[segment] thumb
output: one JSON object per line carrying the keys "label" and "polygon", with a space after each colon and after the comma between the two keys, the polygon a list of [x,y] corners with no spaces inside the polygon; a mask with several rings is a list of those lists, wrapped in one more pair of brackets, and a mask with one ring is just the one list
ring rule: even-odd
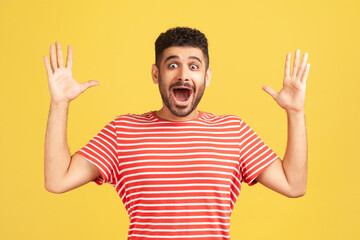
{"label": "thumb", "polygon": [[91,87],[98,86],[99,84],[99,82],[95,80],[92,80],[88,81],[84,83],[83,82],[80,86],[81,90],[81,92],[83,92],[87,89]]}
{"label": "thumb", "polygon": [[262,89],[267,93],[273,97],[275,100],[276,98],[278,93],[270,87],[268,86],[263,86]]}

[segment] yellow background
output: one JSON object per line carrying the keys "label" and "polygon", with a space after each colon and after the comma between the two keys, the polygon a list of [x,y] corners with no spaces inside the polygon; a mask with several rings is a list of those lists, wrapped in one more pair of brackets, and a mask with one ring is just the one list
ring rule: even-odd
{"label": "yellow background", "polygon": [[358,95],[360,84],[359,72],[360,40],[359,28],[360,18],[360,3],[354,0],[294,1],[283,0],[261,1],[88,1],[47,1],[20,1],[0,0],[0,7],[0,103],[0,143],[1,149],[0,172],[0,239],[126,239],[129,221],[120,199],[110,185],[99,187],[92,183],[59,196],[48,192],[43,188],[43,162],[44,140],[50,100],[45,70],[42,57],[48,54],[49,45],[59,40],[64,50],[69,43],[74,49],[73,73],[76,80],[82,82],[94,79],[100,81],[100,86],[89,89],[69,105],[68,138],[72,154],[84,145],[104,126],[117,115],[129,113],[142,113],[161,108],[161,101],[157,86],[152,83],[150,72],[154,57],[154,42],[158,35],[169,27],[188,26],[197,28],[205,33],[209,41],[210,65],[213,74],[211,83],[198,109],[219,114],[235,114],[244,119],[261,137],[272,148],[282,157],[286,146],[286,113],[260,88],[266,84],[277,90],[281,89],[285,56],[288,51],[293,52],[298,48],[309,53],[310,70],[307,87],[306,111],[309,148],[309,174],[307,195],[297,199],[286,198],[258,184],[252,188],[244,184],[232,215],[230,229],[231,239],[360,239],[360,200],[359,173],[360,161],[358,148],[360,112]]}

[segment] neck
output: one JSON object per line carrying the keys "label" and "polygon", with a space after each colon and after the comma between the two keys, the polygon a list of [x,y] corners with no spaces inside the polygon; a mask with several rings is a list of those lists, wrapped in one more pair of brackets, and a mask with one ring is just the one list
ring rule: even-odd
{"label": "neck", "polygon": [[156,112],[156,115],[160,118],[164,120],[173,121],[185,121],[192,120],[198,117],[198,113],[197,109],[194,109],[191,113],[186,116],[182,117],[179,117],[173,114],[169,109],[164,106],[160,109],[160,110]]}

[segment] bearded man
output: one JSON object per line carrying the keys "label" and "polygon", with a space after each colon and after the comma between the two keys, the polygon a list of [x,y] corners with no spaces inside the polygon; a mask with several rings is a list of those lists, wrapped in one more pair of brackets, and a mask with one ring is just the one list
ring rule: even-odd
{"label": "bearded man", "polygon": [[295,52],[293,71],[290,72],[290,52],[286,57],[283,87],[279,93],[267,86],[263,87],[287,113],[288,121],[288,141],[285,155],[282,161],[241,118],[233,115],[217,115],[196,109],[206,88],[210,84],[211,72],[209,65],[208,43],[205,35],[196,29],[177,27],[168,30],[160,35],[155,43],[156,60],[152,67],[152,78],[154,83],[158,84],[163,104],[161,110],[138,114],[120,115],[113,119],[93,138],[73,155],[69,151],[66,134],[68,104],[87,88],[99,85],[95,80],[84,83],[77,83],[72,76],[72,47],[68,47],[66,66],[63,66],[63,58],[60,44],[56,42],[56,55],[54,46],[50,45],[50,62],[44,57],[51,97],[50,109],[45,142],[45,187],[49,192],[64,193],[92,181],[99,185],[106,183],[111,184],[117,192],[127,210],[130,220],[128,239],[230,239],[229,226],[231,213],[241,190],[241,185],[244,181],[251,186],[258,182],[271,189],[288,197],[299,197],[305,195],[307,180],[307,145],[304,107],[306,83],[310,65],[306,63],[308,55],[305,53],[300,64],[299,60],[300,50]]}

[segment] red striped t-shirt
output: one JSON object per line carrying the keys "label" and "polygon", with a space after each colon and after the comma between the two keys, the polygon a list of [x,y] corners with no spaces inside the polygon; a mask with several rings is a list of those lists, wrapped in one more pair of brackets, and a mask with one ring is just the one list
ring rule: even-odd
{"label": "red striped t-shirt", "polygon": [[230,239],[229,226],[231,213],[241,190],[241,183],[245,182],[250,186],[255,184],[257,176],[278,157],[259,137],[248,125],[237,116],[227,115],[217,115],[200,111],[197,118],[189,121],[177,122],[162,120],[153,111],[140,115],[129,114],[118,116],[108,124],[86,145],[77,152],[97,167],[101,173],[101,177],[93,181],[98,185],[109,183],[114,187],[121,199],[129,215],[130,223],[128,234],[128,240],[170,239],[185,240],[226,240]]}

